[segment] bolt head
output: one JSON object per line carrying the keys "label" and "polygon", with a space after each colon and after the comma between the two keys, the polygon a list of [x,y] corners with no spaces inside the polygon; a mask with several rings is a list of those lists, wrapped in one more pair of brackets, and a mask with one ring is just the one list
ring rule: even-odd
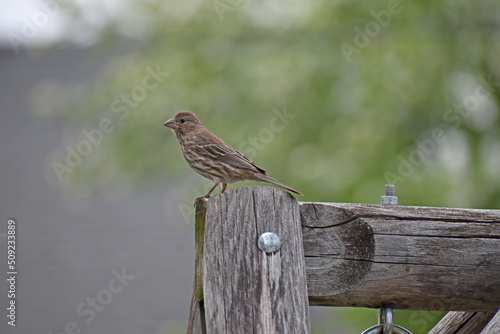
{"label": "bolt head", "polygon": [[398,197],[396,196],[381,196],[381,204],[384,205],[398,205]]}
{"label": "bolt head", "polygon": [[258,239],[258,247],[263,251],[269,254],[275,253],[276,252],[280,249],[281,245],[281,243],[279,237],[274,233],[270,232],[266,232],[262,234],[261,234],[259,238]]}

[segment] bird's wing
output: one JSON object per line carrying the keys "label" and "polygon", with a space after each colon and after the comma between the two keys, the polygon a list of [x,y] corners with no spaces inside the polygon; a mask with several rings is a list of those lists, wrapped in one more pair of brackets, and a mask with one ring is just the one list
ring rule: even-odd
{"label": "bird's wing", "polygon": [[241,153],[236,150],[217,137],[211,133],[210,140],[203,142],[199,142],[195,144],[194,150],[199,154],[208,156],[208,157],[233,167],[247,169],[265,174],[267,172],[257,166],[249,159]]}

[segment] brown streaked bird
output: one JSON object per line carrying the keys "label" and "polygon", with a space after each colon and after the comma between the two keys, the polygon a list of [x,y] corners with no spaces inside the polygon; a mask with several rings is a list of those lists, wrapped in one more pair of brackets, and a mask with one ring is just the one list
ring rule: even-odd
{"label": "brown streaked bird", "polygon": [[266,171],[255,165],[252,161],[206,129],[196,116],[195,114],[189,111],[180,111],[175,114],[173,118],[165,122],[164,125],[172,129],[180,145],[184,157],[190,167],[198,173],[203,176],[214,181],[215,185],[209,190],[207,194],[196,199],[196,201],[202,198],[209,198],[213,190],[220,184],[222,184],[222,194],[226,189],[227,185],[239,181],[250,180],[270,183],[283,188],[298,195],[302,195],[300,192],[288,186],[269,176]]}

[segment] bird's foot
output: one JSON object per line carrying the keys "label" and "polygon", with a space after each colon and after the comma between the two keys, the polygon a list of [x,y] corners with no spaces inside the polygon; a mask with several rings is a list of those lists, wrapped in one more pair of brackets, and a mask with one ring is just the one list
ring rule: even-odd
{"label": "bird's foot", "polygon": [[209,195],[205,195],[200,197],[199,197],[195,199],[194,203],[194,207],[196,207],[199,201],[203,199],[207,198],[207,199],[211,197]]}

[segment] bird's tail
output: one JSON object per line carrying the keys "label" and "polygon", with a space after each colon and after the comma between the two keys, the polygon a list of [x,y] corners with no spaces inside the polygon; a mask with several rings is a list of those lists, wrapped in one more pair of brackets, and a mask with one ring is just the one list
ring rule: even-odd
{"label": "bird's tail", "polygon": [[304,195],[300,192],[288,186],[269,176],[265,174],[259,174],[254,176],[255,177],[254,180],[257,181],[270,183],[285,189],[296,194],[303,196]]}

